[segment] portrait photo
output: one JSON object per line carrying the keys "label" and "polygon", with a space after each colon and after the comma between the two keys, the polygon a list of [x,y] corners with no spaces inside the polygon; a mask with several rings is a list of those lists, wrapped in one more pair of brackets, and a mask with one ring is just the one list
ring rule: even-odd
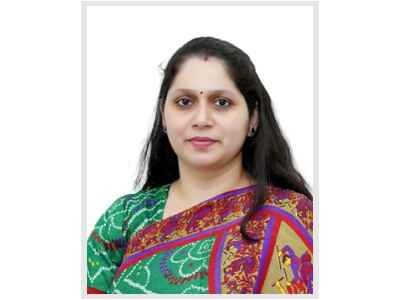
{"label": "portrait photo", "polygon": [[315,2],[167,2],[87,2],[82,2],[82,287],[83,294],[302,294],[316,297],[318,286],[318,217],[318,96],[318,49],[317,44],[318,8]]}

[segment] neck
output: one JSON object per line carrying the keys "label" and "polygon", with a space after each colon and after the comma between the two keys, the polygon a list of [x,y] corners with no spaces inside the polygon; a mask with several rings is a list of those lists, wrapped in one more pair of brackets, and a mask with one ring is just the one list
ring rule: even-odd
{"label": "neck", "polygon": [[180,178],[173,183],[174,189],[181,199],[184,199],[185,203],[189,202],[195,204],[203,201],[214,196],[231,190],[249,186],[253,183],[250,176],[246,173],[242,165],[242,159],[241,154],[230,163],[224,165],[224,167],[217,170],[207,169],[198,170],[198,168],[192,167],[179,163]]}

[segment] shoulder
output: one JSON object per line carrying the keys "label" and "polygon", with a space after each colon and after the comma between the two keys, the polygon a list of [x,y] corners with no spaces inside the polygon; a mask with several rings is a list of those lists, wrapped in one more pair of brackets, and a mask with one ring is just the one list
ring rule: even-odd
{"label": "shoulder", "polygon": [[270,208],[275,211],[283,217],[294,219],[299,222],[304,226],[306,230],[312,233],[313,223],[313,205],[312,201],[306,196],[302,194],[292,190],[270,185],[268,188],[268,196],[265,203],[265,206]]}
{"label": "shoulder", "polygon": [[146,226],[162,218],[163,211],[169,188],[168,184],[159,186],[144,190],[143,189],[138,192],[121,197],[124,208],[124,212],[123,230],[128,237],[137,232]]}
{"label": "shoulder", "polygon": [[167,190],[167,185],[164,185],[146,190],[142,190],[132,193],[125,194],[115,199],[98,220],[95,226],[95,230],[99,232],[104,232],[111,233],[112,238],[116,235],[121,234],[121,231],[126,231],[126,225],[128,222],[132,222],[132,218],[140,217],[142,219],[148,215],[144,213],[152,206],[157,206],[152,202],[160,203],[164,196]]}
{"label": "shoulder", "polygon": [[147,206],[149,201],[154,200],[162,200],[165,196],[168,190],[168,185],[164,185],[156,187],[150,189],[142,190],[132,193],[125,194],[117,198],[111,205],[108,210],[110,212],[121,210],[128,210],[138,206]]}

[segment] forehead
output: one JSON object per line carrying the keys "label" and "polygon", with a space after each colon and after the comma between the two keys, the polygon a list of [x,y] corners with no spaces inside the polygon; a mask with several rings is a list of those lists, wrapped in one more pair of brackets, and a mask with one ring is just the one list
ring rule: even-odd
{"label": "forehead", "polygon": [[226,91],[227,93],[240,94],[240,92],[236,87],[234,83],[226,71],[224,63],[219,59],[210,57],[206,60],[197,57],[193,57],[186,60],[181,66],[170,88],[169,93],[185,92],[183,91],[189,89],[196,91],[200,91],[201,90],[205,92],[212,91]]}

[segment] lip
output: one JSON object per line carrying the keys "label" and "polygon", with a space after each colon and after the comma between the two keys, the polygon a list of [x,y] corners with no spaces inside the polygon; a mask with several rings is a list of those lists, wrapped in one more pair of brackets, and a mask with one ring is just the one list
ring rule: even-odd
{"label": "lip", "polygon": [[204,142],[215,142],[216,140],[206,137],[199,137],[195,136],[197,137],[190,138],[189,141]]}
{"label": "lip", "polygon": [[211,139],[207,137],[195,137],[190,139],[189,140],[189,141],[195,149],[206,149],[216,142],[216,140]]}

